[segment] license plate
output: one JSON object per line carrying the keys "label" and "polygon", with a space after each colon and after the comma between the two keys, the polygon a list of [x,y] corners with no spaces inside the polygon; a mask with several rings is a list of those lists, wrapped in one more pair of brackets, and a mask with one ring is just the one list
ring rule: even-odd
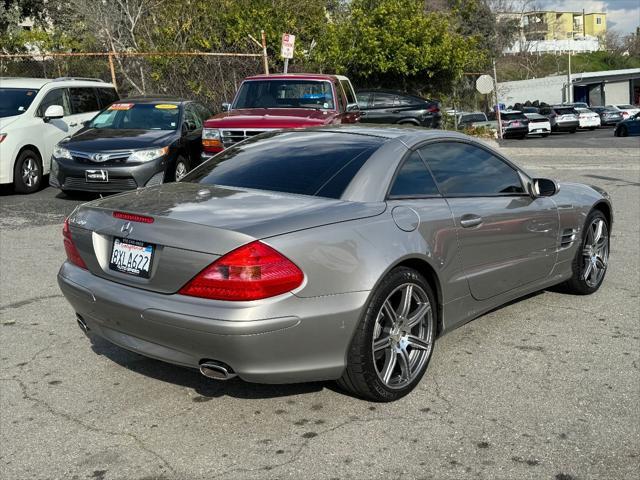
{"label": "license plate", "polygon": [[516,121],[514,121],[513,123],[512,121],[512,126],[514,127],[518,127],[520,126],[520,122]]}
{"label": "license plate", "polygon": [[85,176],[86,182],[93,183],[108,183],[108,170],[85,170]]}
{"label": "license plate", "polygon": [[149,278],[154,252],[154,246],[140,241],[115,238],[111,254],[109,266],[111,270],[144,278]]}

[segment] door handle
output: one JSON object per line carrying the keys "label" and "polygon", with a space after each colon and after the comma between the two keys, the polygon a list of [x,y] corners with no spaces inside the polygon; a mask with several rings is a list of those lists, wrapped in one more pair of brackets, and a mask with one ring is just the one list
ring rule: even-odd
{"label": "door handle", "polygon": [[481,225],[483,221],[482,217],[472,214],[466,214],[461,217],[460,223],[463,228],[469,228]]}
{"label": "door handle", "polygon": [[78,125],[78,123],[76,122],[73,122],[69,123],[70,128],[71,127],[74,127]]}

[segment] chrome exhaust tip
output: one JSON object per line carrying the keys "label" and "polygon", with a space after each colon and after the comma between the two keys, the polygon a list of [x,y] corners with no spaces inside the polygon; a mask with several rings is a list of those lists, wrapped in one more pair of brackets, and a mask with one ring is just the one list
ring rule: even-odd
{"label": "chrome exhaust tip", "polygon": [[230,367],[224,364],[218,362],[210,361],[203,361],[199,366],[200,373],[204,376],[210,378],[217,380],[228,380],[237,376]]}
{"label": "chrome exhaust tip", "polygon": [[86,323],[82,317],[78,314],[76,314],[76,316],[77,322],[82,331],[86,334],[88,333],[89,329],[88,325]]}

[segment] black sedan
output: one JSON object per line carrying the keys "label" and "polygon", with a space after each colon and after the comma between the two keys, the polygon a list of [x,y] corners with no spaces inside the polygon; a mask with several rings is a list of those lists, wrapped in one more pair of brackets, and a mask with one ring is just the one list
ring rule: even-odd
{"label": "black sedan", "polygon": [[606,107],[600,106],[594,106],[589,108],[600,116],[602,126],[614,126],[621,122],[624,118],[621,112],[616,110],[610,109]]}
{"label": "black sedan", "polygon": [[425,99],[417,96],[397,91],[383,90],[363,90],[356,93],[357,100],[360,110],[360,123],[401,124],[434,128],[439,128],[441,121],[440,105],[438,101]]}
{"label": "black sedan", "polygon": [[211,114],[207,108],[197,102],[171,97],[140,97],[117,101],[102,111],[73,136],[64,140],[54,148],[51,164],[50,185],[66,192],[80,191],[99,192],[120,192],[182,179],[191,168],[200,163],[202,123]]}

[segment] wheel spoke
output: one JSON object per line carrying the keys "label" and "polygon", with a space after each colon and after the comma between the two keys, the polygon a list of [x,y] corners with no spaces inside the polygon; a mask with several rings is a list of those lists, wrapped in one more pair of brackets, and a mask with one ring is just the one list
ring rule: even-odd
{"label": "wheel spoke", "polygon": [[409,284],[403,289],[398,312],[397,311],[398,316],[406,318],[409,314],[413,295],[413,285]]}
{"label": "wheel spoke", "polygon": [[411,366],[409,354],[405,348],[401,348],[398,354],[400,364],[401,374],[402,379],[406,380],[411,378]]}
{"label": "wheel spoke", "polygon": [[606,266],[602,258],[601,257],[597,257],[596,260],[596,267],[601,270],[603,270],[607,267]]}
{"label": "wheel spoke", "polygon": [[373,347],[374,353],[378,352],[381,350],[385,349],[391,345],[391,338],[387,335],[386,337],[378,339],[374,342]]}
{"label": "wheel spoke", "polygon": [[589,247],[585,247],[582,252],[582,256],[590,258],[591,256],[591,248]]}
{"label": "wheel spoke", "polygon": [[391,305],[388,299],[387,299],[383,305],[383,309],[386,315],[392,324],[395,325],[397,321],[397,314],[396,312]]}
{"label": "wheel spoke", "polygon": [[431,345],[425,341],[413,335],[408,335],[407,340],[410,346],[416,349],[425,350],[429,350],[431,347]]}
{"label": "wheel spoke", "polygon": [[388,350],[385,360],[385,363],[382,370],[381,374],[383,382],[388,384],[391,378],[392,373],[395,368],[397,360],[397,356],[396,352],[392,350]]}
{"label": "wheel spoke", "polygon": [[426,302],[420,304],[417,310],[407,319],[407,323],[406,325],[409,330],[416,326],[422,321],[426,314],[430,312],[431,308],[430,303]]}
{"label": "wheel spoke", "polygon": [[594,246],[598,243],[602,236],[604,222],[602,220],[598,220],[595,224],[595,231],[593,239]]}
{"label": "wheel spoke", "polygon": [[591,274],[593,268],[593,264],[589,261],[583,273],[583,280],[587,281],[589,278]]}

